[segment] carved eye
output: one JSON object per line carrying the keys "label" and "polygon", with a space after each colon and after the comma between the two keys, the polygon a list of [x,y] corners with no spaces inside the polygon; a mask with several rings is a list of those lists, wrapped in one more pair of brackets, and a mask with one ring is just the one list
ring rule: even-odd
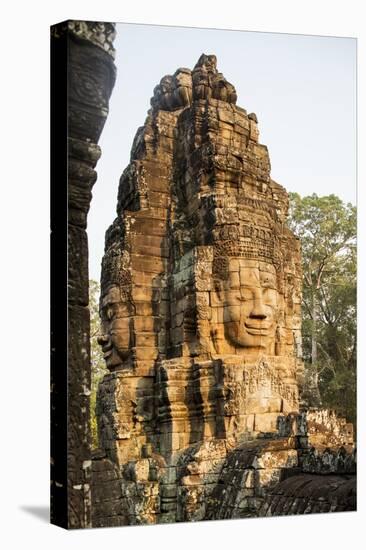
{"label": "carved eye", "polygon": [[245,302],[253,299],[253,295],[251,291],[250,290],[246,290],[237,296],[238,301],[243,302]]}
{"label": "carved eye", "polygon": [[265,290],[268,289],[275,289],[276,287],[275,283],[272,278],[268,277],[266,277],[262,282],[262,286]]}

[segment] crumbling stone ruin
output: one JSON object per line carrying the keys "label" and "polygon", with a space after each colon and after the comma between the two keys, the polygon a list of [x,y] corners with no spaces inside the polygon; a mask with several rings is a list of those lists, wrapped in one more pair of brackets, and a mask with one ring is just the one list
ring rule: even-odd
{"label": "crumbling stone ruin", "polygon": [[100,312],[103,330],[100,341],[109,372],[99,385],[97,411],[100,449],[94,452],[92,470],[92,526],[104,526],[292,514],[355,509],[355,456],[352,426],[326,410],[307,410],[302,398],[303,368],[301,357],[301,245],[286,225],[288,198],[286,190],[270,178],[270,162],[267,147],[260,143],[257,116],[236,105],[236,90],[218,70],[215,55],[202,55],[193,70],[182,68],[162,78],[153,95],[145,125],[137,130],[129,164],[121,176],[118,192],[117,217],[107,231],[102,266]]}

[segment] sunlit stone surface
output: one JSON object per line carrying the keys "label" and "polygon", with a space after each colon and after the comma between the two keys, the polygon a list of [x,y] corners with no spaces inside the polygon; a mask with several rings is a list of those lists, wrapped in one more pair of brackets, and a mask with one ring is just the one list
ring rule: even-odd
{"label": "sunlit stone surface", "polygon": [[109,373],[100,384],[97,403],[100,447],[94,461],[96,493],[101,491],[97,483],[113,479],[102,472],[113,471],[115,491],[94,501],[94,525],[150,523],[275,514],[273,504],[265,505],[273,487],[290,475],[311,475],[320,464],[328,438],[337,426],[333,447],[346,446],[347,466],[337,468],[333,459],[333,474],[354,473],[353,440],[351,427],[335,417],[327,426],[327,411],[316,426],[323,435],[318,457],[309,460],[310,447],[306,413],[299,414],[303,367],[301,359],[301,246],[286,225],[288,197],[285,189],[271,179],[268,148],[260,143],[256,116],[237,106],[236,90],[217,70],[215,55],[202,55],[192,71],[185,68],[164,77],[154,91],[145,125],[137,130],[131,153],[131,161],[120,178],[116,219],[107,231],[102,270],[100,311],[103,329],[100,339]]}

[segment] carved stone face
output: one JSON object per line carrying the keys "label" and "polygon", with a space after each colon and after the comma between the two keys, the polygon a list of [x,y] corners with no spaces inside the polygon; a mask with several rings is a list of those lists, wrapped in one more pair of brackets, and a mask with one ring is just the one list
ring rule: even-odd
{"label": "carved stone face", "polygon": [[229,258],[229,269],[227,281],[223,284],[224,315],[225,333],[227,339],[236,347],[246,348],[246,352],[253,353],[264,352],[270,354],[274,354],[275,337],[279,308],[279,294],[277,288],[276,272],[274,266],[268,263],[240,258]]}
{"label": "carved stone face", "polygon": [[190,104],[192,99],[192,79],[190,71],[181,70],[174,75],[175,79],[176,88],[174,94],[175,103],[177,107],[182,107],[186,106]]}
{"label": "carved stone face", "polygon": [[129,307],[129,303],[121,298],[121,292],[119,286],[111,286],[108,290],[102,297],[100,311],[102,323],[102,334],[98,339],[98,343],[101,345],[106,365],[109,369],[114,369],[123,363],[128,358],[131,347],[130,314]]}
{"label": "carved stone face", "polygon": [[174,74],[176,85],[177,87],[181,86],[188,87],[192,88],[192,80],[191,71],[183,69],[182,69]]}

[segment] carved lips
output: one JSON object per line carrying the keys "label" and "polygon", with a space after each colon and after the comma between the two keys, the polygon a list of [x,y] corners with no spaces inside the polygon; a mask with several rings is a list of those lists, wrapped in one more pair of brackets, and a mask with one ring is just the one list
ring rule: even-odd
{"label": "carved lips", "polygon": [[273,323],[256,323],[254,324],[245,322],[244,324],[247,332],[250,334],[255,335],[268,336],[269,332],[273,325]]}
{"label": "carved lips", "polygon": [[106,360],[111,356],[113,348],[113,345],[111,341],[109,341],[108,344],[102,346],[103,358]]}

